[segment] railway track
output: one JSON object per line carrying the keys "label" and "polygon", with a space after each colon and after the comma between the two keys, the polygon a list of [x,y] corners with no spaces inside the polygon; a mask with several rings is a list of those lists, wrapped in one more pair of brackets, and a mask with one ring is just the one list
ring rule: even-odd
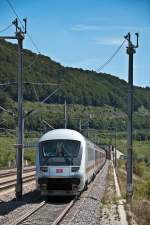
{"label": "railway track", "polygon": [[[67,202],[64,198],[57,197],[56,199],[53,198],[48,202],[43,201],[37,191],[29,196],[24,197],[22,202],[14,201],[10,202],[9,208],[7,202],[2,203],[0,209],[4,216],[0,217],[0,224],[11,225],[47,225],[54,225],[83,224],[99,224],[101,214],[98,213],[100,205],[99,205],[104,193],[107,180],[107,173],[109,162],[107,162],[100,172],[91,184],[89,184],[88,189],[81,193],[78,199],[71,200],[67,198]],[[8,206],[8,212],[6,211]]]}
{"label": "railway track", "polygon": [[[8,170],[4,171],[6,170],[0,171],[0,179],[4,177],[8,177],[11,176],[16,175],[16,169],[14,169],[11,171],[12,170],[6,171]],[[32,168],[28,168],[24,169],[23,173],[26,174],[24,173],[34,172],[35,171],[35,167],[30,167]]]}
{"label": "railway track", "polygon": [[43,201],[40,203],[35,207],[27,212],[26,214],[19,218],[15,221],[12,222],[14,223],[9,223],[9,225],[17,225],[32,224],[41,225],[45,224],[54,225],[58,225],[65,216],[70,209],[74,204],[76,200],[76,198],[72,199],[74,200],[69,201],[69,203],[64,203],[53,202],[51,203]]}
{"label": "railway track", "polygon": [[[4,170],[4,172],[0,174],[0,192],[11,188],[15,187],[16,183],[16,171],[12,170],[14,171],[5,172]],[[35,168],[29,168],[25,170],[24,169],[23,176],[23,183],[27,183],[31,181],[34,181],[35,179]]]}
{"label": "railway track", "polygon": [[[23,215],[11,223],[5,225],[26,225],[28,224],[33,225],[31,224],[38,225],[42,225],[46,224],[51,225],[57,225],[61,224],[62,220],[65,219],[66,219],[66,215],[74,205],[76,201],[79,198],[75,198],[67,203],[62,199],[63,200],[60,204],[60,200],[56,202],[56,201],[47,202],[43,201],[39,203],[35,202],[29,210]],[[81,193],[81,194],[80,198],[78,203],[77,201],[78,206],[75,207],[74,212],[76,216],[79,212],[80,212],[82,207],[83,207],[86,200],[86,199],[90,199],[93,197],[88,196],[95,184],[92,182],[89,187],[86,194],[86,192]],[[94,197],[93,198],[92,200],[96,201]],[[69,221],[73,220],[72,219],[71,217]]]}
{"label": "railway track", "polygon": [[[0,191],[1,191],[14,187],[16,184],[16,179],[11,179],[13,180],[9,180],[2,182],[0,180]],[[27,183],[31,181],[35,180],[35,175],[29,175],[25,177],[23,177],[23,183]]]}

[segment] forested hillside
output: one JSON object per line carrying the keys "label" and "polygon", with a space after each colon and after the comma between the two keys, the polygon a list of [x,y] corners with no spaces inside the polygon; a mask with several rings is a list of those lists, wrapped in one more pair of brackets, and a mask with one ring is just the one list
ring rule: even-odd
{"label": "forested hillside", "polygon": [[[98,106],[102,106],[105,104],[125,110],[127,105],[127,83],[123,80],[111,75],[102,73],[97,73],[93,71],[88,71],[84,70],[65,67],[53,61],[47,56],[39,55],[36,59],[36,54],[28,50],[23,50],[24,58],[24,81],[26,82],[30,81],[34,82],[49,83],[57,83],[62,85],[60,89],[53,100],[55,102],[63,103],[65,98],[68,103],[88,105]],[[17,81],[17,46],[8,42],[0,41],[0,83],[15,81]],[[136,111],[140,106],[144,106],[145,108],[150,109],[150,88],[145,88],[135,87],[135,96],[134,107]],[[15,84],[1,90],[1,102],[10,99],[16,100],[17,98],[16,86]],[[34,101],[37,99],[32,86],[26,84],[24,88],[24,100]],[[51,86],[46,86],[43,88],[37,87],[38,94],[41,100],[57,87]],[[29,65],[35,62],[33,65]]]}
{"label": "forested hillside", "polygon": [[[38,106],[34,104],[37,101],[41,101],[51,93],[58,88],[60,89],[50,98],[45,102],[48,104],[63,104],[65,99],[67,100],[67,104],[72,104],[76,105],[74,115],[77,118],[81,118],[83,119],[89,115],[87,106],[93,107],[92,112],[92,118],[90,118],[90,127],[98,129],[103,129],[107,127],[117,127],[121,130],[126,129],[125,123],[127,116],[126,117],[127,107],[127,82],[112,75],[79,69],[65,67],[60,64],[53,61],[48,56],[38,55],[28,50],[23,50],[24,60],[24,90],[25,110],[28,111]],[[10,83],[10,85],[0,86],[0,105],[5,108],[11,110],[16,114],[17,108],[17,72],[18,66],[17,49],[17,45],[0,40],[0,83]],[[134,122],[135,129],[148,129],[150,126],[149,122],[150,98],[150,88],[146,88],[134,87],[134,109],[135,113]],[[40,122],[44,118],[50,119],[55,126],[58,127],[63,126],[62,113],[63,109],[58,106],[56,112],[51,112],[51,108],[45,105],[43,111],[26,118],[25,125],[26,123],[26,128],[32,130],[40,129]],[[9,115],[5,112],[0,111],[1,118],[7,122],[4,125],[10,128],[16,127],[16,118]],[[70,115],[70,126],[75,128],[75,121],[71,120],[72,115]],[[52,83],[52,85],[38,85],[35,83],[45,83],[47,84]],[[119,109],[120,113],[114,114]],[[108,111],[112,112],[111,117],[108,112]],[[84,105],[84,110],[80,105]],[[103,107],[106,107],[105,111]]]}

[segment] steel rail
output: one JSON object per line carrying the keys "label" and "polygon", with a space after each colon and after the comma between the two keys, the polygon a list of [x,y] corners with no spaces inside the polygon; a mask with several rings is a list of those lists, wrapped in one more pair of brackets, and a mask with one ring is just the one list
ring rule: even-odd
{"label": "steel rail", "polygon": [[55,220],[52,224],[53,225],[58,225],[62,220],[70,209],[74,204],[76,202],[77,198],[75,197],[65,208],[62,212]]}
{"label": "steel rail", "polygon": [[[0,186],[4,185],[9,183],[16,182],[16,178],[13,178],[13,179],[2,181],[0,181]],[[24,176],[23,179],[25,180],[32,177],[35,177],[35,174],[29,174],[31,175]]]}
{"label": "steel rail", "polygon": [[[15,180],[7,181],[2,182],[4,183],[0,183],[0,191],[1,191],[14,187],[16,184],[16,178]],[[34,175],[30,175],[23,178],[23,183],[27,183],[35,180],[35,173]]]}
{"label": "steel rail", "polygon": [[[16,171],[13,171],[9,172],[5,172],[1,174],[0,175],[0,179],[4,177],[8,177],[14,175],[16,175]],[[29,168],[31,169],[26,169],[23,171],[23,175],[24,173],[28,173],[36,170],[34,169],[36,168]]]}
{"label": "steel rail", "polygon": [[45,200],[44,202],[43,200],[37,207],[31,210],[30,210],[24,215],[19,218],[15,221],[12,221],[14,222],[9,225],[18,225],[24,221],[33,214],[46,204]]}
{"label": "steel rail", "polygon": [[[47,204],[45,203],[47,202],[43,201],[35,208],[30,210],[24,215],[19,218],[15,221],[12,221],[14,222],[9,224],[11,225],[18,225],[25,221],[28,218],[41,208],[45,205]],[[55,220],[52,224],[53,225],[58,225],[60,222],[64,217],[71,207],[72,207],[76,200],[76,198],[74,199],[68,204],[67,205],[63,211],[61,213]]]}
{"label": "steel rail", "polygon": [[[53,225],[58,225],[63,219],[66,215],[67,213],[77,200],[78,198],[78,196],[76,196],[65,208],[62,212],[56,219],[52,224]],[[90,186],[89,189],[89,191],[90,193],[94,185],[94,181]],[[97,173],[102,173],[104,168],[104,165],[106,164],[104,164],[100,171]],[[81,207],[79,207],[76,212],[76,214],[77,214],[80,208]],[[83,203],[85,200],[84,198],[84,200]]]}

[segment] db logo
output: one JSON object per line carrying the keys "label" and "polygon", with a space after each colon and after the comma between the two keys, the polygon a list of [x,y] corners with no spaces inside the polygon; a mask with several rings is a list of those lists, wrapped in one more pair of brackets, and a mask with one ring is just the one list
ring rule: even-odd
{"label": "db logo", "polygon": [[63,169],[59,169],[61,168],[57,169],[56,168],[56,173],[63,173]]}

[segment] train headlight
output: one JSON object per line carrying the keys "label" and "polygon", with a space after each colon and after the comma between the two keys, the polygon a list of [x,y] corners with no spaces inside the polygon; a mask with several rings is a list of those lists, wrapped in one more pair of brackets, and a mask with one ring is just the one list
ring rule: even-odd
{"label": "train headlight", "polygon": [[46,190],[47,188],[47,184],[41,184],[40,186],[41,190]]}
{"label": "train headlight", "polygon": [[78,189],[78,185],[74,184],[72,184],[72,189],[73,191],[77,191]]}
{"label": "train headlight", "polygon": [[81,167],[75,166],[71,168],[71,172],[75,172],[79,171],[79,168]]}
{"label": "train headlight", "polygon": [[42,166],[41,168],[40,166],[40,171],[44,172],[48,172],[48,167],[46,167]]}

